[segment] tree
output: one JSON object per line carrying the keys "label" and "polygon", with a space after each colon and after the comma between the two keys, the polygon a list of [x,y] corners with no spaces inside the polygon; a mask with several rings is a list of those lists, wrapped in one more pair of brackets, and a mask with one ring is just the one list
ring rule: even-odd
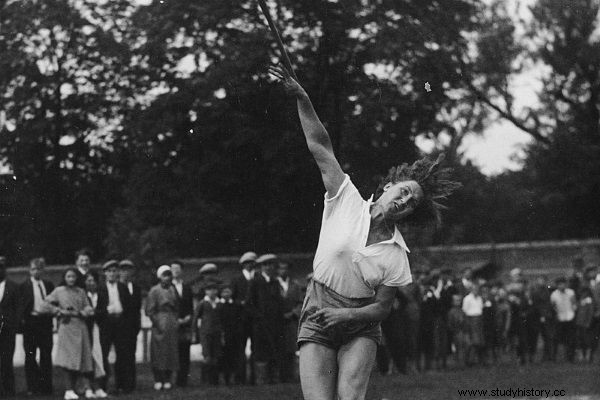
{"label": "tree", "polygon": [[[41,1],[27,0],[23,1],[0,1],[0,108],[6,112],[7,123],[0,131],[0,164],[10,167],[15,179],[11,184],[19,194],[17,198],[27,198],[28,206],[21,214],[8,209],[3,220],[17,227],[15,231],[7,232],[14,241],[28,243],[27,249],[13,255],[17,260],[44,253],[50,260],[71,260],[72,251],[79,246],[90,245],[100,250],[106,220],[120,195],[115,180],[111,141],[118,132],[123,113],[135,87],[126,74],[130,56],[128,45],[123,42],[123,30],[127,28],[127,16],[133,11],[129,2],[120,0],[107,2],[58,0]],[[1,196],[11,196],[7,191]]]}
{"label": "tree", "polygon": [[[323,191],[319,176],[299,132],[295,108],[266,77],[266,65],[277,61],[274,43],[254,1],[219,1],[188,2],[175,0],[141,7],[134,17],[136,61],[143,66],[147,90],[159,88],[151,102],[139,104],[129,116],[120,148],[129,148],[135,167],[127,186],[144,186],[176,195],[165,204],[176,205],[182,219],[170,213],[157,217],[161,205],[138,191],[126,191],[127,206],[114,217],[107,246],[117,252],[121,238],[131,233],[129,228],[118,222],[123,215],[137,215],[135,237],[148,230],[163,232],[166,241],[177,228],[190,233],[180,251],[187,254],[235,253],[248,248],[291,251],[315,248]],[[460,75],[469,52],[467,33],[476,31],[484,21],[475,17],[483,10],[468,1],[380,1],[369,4],[358,0],[339,2],[303,2],[281,1],[269,5],[291,50],[299,78],[306,87],[330,133],[340,162],[366,196],[376,188],[377,180],[392,165],[413,160],[421,154],[413,142],[418,134],[435,137],[452,126],[439,115],[454,110],[461,102],[450,90],[469,89]],[[155,209],[150,215],[139,212],[145,209]],[[219,218],[214,227],[211,218],[216,214]],[[429,93],[425,88],[426,81],[433,88]],[[170,178],[162,177],[166,167]]]}

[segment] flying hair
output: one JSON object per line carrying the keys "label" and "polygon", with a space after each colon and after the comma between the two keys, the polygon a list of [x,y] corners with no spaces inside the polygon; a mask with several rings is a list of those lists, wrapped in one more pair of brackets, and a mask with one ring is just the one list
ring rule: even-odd
{"label": "flying hair", "polygon": [[463,185],[459,182],[451,180],[452,168],[443,168],[440,166],[444,159],[444,154],[440,154],[434,162],[428,156],[416,161],[411,165],[405,164],[390,168],[388,174],[380,183],[375,193],[375,199],[379,198],[383,192],[386,184],[390,183],[394,184],[399,182],[411,180],[416,181],[421,187],[424,193],[424,197],[412,214],[406,220],[407,223],[422,225],[434,224],[437,229],[441,224],[441,211],[448,208],[442,202],[446,200],[454,191]]}

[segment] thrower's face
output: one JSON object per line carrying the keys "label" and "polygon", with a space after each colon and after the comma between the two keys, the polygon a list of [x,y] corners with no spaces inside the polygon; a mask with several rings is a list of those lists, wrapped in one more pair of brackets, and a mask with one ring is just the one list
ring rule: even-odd
{"label": "thrower's face", "polygon": [[381,207],[386,219],[395,223],[400,221],[412,214],[422,201],[424,197],[424,193],[422,187],[414,180],[396,182],[386,184],[380,197],[377,202]]}

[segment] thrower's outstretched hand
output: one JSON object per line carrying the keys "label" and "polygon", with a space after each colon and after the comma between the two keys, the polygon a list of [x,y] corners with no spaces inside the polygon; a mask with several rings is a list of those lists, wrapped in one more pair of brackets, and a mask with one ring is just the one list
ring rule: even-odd
{"label": "thrower's outstretched hand", "polygon": [[290,73],[285,67],[281,66],[269,66],[269,73],[280,82],[281,82],[285,91],[289,96],[293,96],[299,98],[306,95],[305,91],[299,83],[292,77]]}
{"label": "thrower's outstretched hand", "polygon": [[321,173],[324,185],[330,197],[334,196],[345,179],[345,175],[340,166],[334,154],[332,144],[329,136],[325,128],[319,119],[316,113],[308,95],[299,83],[293,78],[288,70],[282,66],[269,66],[269,73],[276,79],[281,82],[287,94],[295,97],[297,101],[298,113],[305,137],[309,150],[317,163]]}

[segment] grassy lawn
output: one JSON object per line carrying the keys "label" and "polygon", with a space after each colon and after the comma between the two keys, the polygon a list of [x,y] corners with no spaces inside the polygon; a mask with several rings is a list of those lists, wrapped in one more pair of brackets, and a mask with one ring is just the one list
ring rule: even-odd
{"label": "grassy lawn", "polygon": [[[507,363],[497,366],[408,375],[379,376],[376,372],[372,378],[367,397],[370,400],[396,400],[405,399],[418,400],[459,399],[458,389],[518,389],[539,389],[564,390],[567,396],[558,398],[570,400],[600,400],[600,366],[584,364],[547,363],[521,367],[514,364]],[[188,388],[156,393],[152,389],[152,379],[148,366],[141,366],[138,372],[139,389],[134,395],[118,396],[121,400],[162,399],[178,399],[201,400],[207,399],[238,400],[283,400],[302,399],[299,384],[286,384],[257,387],[239,386],[210,388],[201,385],[198,378],[200,366],[192,365],[192,377]],[[62,381],[58,376],[55,385],[56,397],[62,397]],[[17,372],[17,387],[23,392],[23,372],[21,368]],[[490,395],[486,396],[478,395],[471,398],[495,398]],[[19,398],[26,397],[21,394]]]}

